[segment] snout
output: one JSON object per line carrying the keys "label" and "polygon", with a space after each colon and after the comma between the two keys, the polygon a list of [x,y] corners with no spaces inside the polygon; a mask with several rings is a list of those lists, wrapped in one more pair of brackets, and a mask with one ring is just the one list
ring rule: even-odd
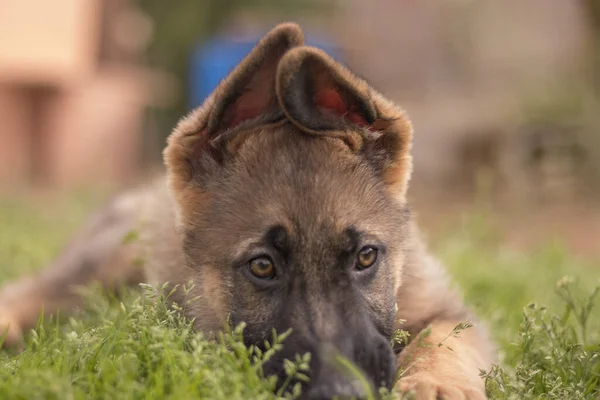
{"label": "snout", "polygon": [[331,377],[326,381],[309,388],[304,397],[307,400],[328,400],[335,398],[342,400],[349,399],[366,399],[370,388],[365,388],[363,384],[359,381],[352,381],[342,377]]}
{"label": "snout", "polygon": [[[336,398],[345,399],[366,399],[369,393],[376,394],[379,388],[384,386],[389,388],[393,382],[396,371],[395,356],[389,343],[382,335],[365,335],[351,339],[348,335],[333,343],[320,343],[309,346],[296,347],[292,349],[284,347],[283,358],[294,359],[294,354],[303,354],[309,351],[312,355],[309,376],[310,380],[308,384],[304,386],[302,399],[309,400],[316,400]],[[279,377],[284,378],[283,373],[278,373]],[[282,368],[280,363],[276,369]]]}
{"label": "snout", "polygon": [[307,392],[307,399],[313,400],[322,399],[330,399],[334,397],[344,399],[348,398],[362,399],[367,398],[368,393],[376,394],[381,386],[390,387],[394,379],[396,368],[395,356],[388,341],[382,335],[364,336],[358,340],[346,341],[332,350],[330,345],[322,346],[319,355],[319,364],[312,382]]}

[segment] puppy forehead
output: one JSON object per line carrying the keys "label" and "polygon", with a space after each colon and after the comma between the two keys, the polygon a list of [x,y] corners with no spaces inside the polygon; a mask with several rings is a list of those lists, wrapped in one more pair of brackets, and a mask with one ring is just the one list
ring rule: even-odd
{"label": "puppy forehead", "polygon": [[293,192],[294,199],[301,198],[308,202],[312,200],[324,203],[326,199],[344,200],[344,198],[366,197],[376,194],[380,195],[384,192],[375,193],[374,188],[381,182],[362,156],[352,153],[340,139],[310,135],[301,132],[290,124],[285,124],[275,129],[268,129],[252,134],[241,148],[238,161],[240,176],[244,181],[239,183],[241,188],[247,187],[252,189],[269,191],[272,197],[284,199],[286,192]]}
{"label": "puppy forehead", "polygon": [[288,234],[296,236],[318,230],[322,235],[326,230],[330,237],[341,236],[350,226],[361,232],[371,232],[375,226],[381,229],[382,218],[390,201],[381,181],[358,156],[350,154],[340,140],[309,136],[301,133],[292,126],[286,124],[253,132],[245,139],[231,165],[223,165],[224,170],[211,190],[212,204],[206,211],[213,225],[225,220],[228,226],[252,230],[252,240],[259,241],[271,226],[282,225]]}

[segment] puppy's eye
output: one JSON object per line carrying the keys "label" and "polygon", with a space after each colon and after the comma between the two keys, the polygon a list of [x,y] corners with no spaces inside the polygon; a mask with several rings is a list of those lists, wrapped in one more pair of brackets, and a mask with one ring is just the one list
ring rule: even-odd
{"label": "puppy's eye", "polygon": [[275,268],[273,263],[271,259],[265,256],[261,256],[254,259],[249,262],[248,267],[251,273],[257,278],[266,280],[270,280],[275,278],[276,274]]}
{"label": "puppy's eye", "polygon": [[362,248],[359,252],[357,256],[357,266],[356,264],[357,269],[362,270],[371,267],[376,262],[378,254],[378,249],[371,246],[367,246]]}

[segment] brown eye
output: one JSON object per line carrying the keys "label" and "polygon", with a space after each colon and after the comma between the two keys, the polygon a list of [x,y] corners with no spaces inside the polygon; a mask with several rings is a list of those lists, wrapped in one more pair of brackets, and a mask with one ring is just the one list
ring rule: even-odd
{"label": "brown eye", "polygon": [[357,268],[360,270],[368,268],[372,266],[376,262],[378,253],[378,249],[370,246],[366,246],[361,249],[358,254],[357,259]]}
{"label": "brown eye", "polygon": [[274,279],[275,275],[275,268],[273,263],[270,258],[266,257],[258,257],[250,261],[249,266],[250,271],[256,278],[268,280]]}

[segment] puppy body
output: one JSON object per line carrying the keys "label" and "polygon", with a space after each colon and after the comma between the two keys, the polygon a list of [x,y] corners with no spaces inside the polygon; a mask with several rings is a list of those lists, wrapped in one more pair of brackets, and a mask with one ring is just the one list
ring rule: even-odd
{"label": "puppy body", "polygon": [[[195,321],[196,329],[209,333],[222,329],[230,318],[232,323],[247,322],[246,343],[261,344],[273,329],[293,329],[292,342],[280,358],[307,351],[316,355],[307,398],[329,398],[334,395],[362,395],[327,365],[323,350],[332,346],[356,363],[376,385],[391,385],[397,367],[409,367],[396,387],[403,391],[415,389],[421,398],[485,398],[483,383],[478,376],[480,368],[487,368],[492,360],[492,350],[484,329],[477,326],[443,342],[454,350],[436,346],[461,322],[474,320],[448,282],[442,267],[428,254],[411,217],[405,196],[411,171],[410,146],[413,128],[403,111],[321,51],[303,45],[302,30],[294,24],[283,24],[271,31],[215,91],[203,106],[182,120],[169,139],[165,154],[167,176],[139,189],[119,195],[92,217],[59,258],[39,275],[6,285],[0,293],[0,324],[8,329],[7,343],[17,341],[24,330],[33,327],[42,307],[46,313],[73,308],[79,301],[71,287],[96,281],[109,288],[121,283],[168,283],[173,286],[195,282],[188,295],[200,300],[188,303],[179,290],[174,298]],[[395,328],[403,328],[416,337],[427,325],[432,327],[429,337],[414,341],[395,356],[388,343]],[[281,375],[281,366],[275,361],[270,372]],[[139,235],[136,240],[122,240],[133,232]]]}

